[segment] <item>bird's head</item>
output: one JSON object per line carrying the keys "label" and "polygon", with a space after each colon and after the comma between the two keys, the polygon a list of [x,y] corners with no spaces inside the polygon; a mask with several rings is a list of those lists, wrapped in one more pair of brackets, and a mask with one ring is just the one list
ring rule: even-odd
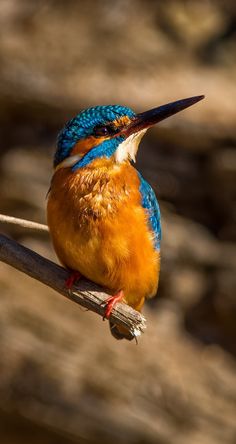
{"label": "bird's head", "polygon": [[58,139],[57,148],[54,159],[54,167],[57,169],[61,168],[72,167],[72,172],[89,164],[94,160],[102,157],[113,158],[115,162],[120,163],[126,160],[135,161],[135,157],[137,152],[140,140],[148,128],[170,116],[196,103],[204,98],[203,95],[189,98],[166,104],[142,113],[136,114],[129,108],[118,105],[98,106],[85,110],[69,121],[59,134]]}

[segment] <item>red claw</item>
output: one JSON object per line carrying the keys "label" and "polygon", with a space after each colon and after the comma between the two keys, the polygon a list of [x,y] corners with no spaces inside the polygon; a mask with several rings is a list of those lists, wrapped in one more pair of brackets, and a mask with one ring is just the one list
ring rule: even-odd
{"label": "red claw", "polygon": [[71,289],[75,283],[75,282],[81,278],[81,274],[77,271],[72,271],[67,279],[66,278],[65,285],[68,290],[72,290]]}
{"label": "red claw", "polygon": [[109,319],[112,310],[116,303],[122,300],[124,296],[124,294],[123,290],[119,290],[118,293],[112,296],[111,296],[104,301],[101,305],[105,305],[106,308],[105,311],[103,319]]}

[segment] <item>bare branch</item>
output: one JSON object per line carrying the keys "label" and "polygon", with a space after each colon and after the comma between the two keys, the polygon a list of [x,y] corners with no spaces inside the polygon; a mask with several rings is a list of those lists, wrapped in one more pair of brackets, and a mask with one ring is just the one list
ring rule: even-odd
{"label": "bare branch", "polygon": [[[81,279],[78,284],[74,286],[72,291],[69,292],[65,287],[65,282],[69,274],[67,270],[27,248],[10,239],[5,236],[0,234],[0,260],[50,287],[69,299],[90,310],[102,316],[104,315],[105,309],[101,304],[109,297],[100,287],[89,281]],[[145,318],[138,312],[134,310],[129,306],[123,303],[117,303],[113,310],[110,317],[111,321],[126,328],[133,336],[137,336],[141,334],[145,328]]]}
{"label": "bare branch", "polygon": [[11,216],[0,214],[0,222],[4,223],[17,225],[22,227],[24,228],[28,228],[39,231],[43,231],[48,232],[49,230],[47,225],[42,224],[38,223],[23,219],[17,218]]}

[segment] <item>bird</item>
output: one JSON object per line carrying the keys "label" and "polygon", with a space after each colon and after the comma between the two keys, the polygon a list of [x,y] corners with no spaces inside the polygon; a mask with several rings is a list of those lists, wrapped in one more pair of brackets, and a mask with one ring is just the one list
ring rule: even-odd
{"label": "bird", "polygon": [[52,242],[56,253],[63,266],[70,270],[70,274],[65,283],[67,290],[71,289],[75,282],[82,276],[108,289],[111,295],[105,302],[105,316],[110,322],[110,330],[114,338],[132,340],[136,335],[111,321],[110,316],[113,308],[119,300],[140,312],[145,300],[154,296],[157,292],[160,268],[161,218],[159,205],[152,187],[135,167],[136,156],[141,139],[149,128],[167,118],[202,100],[205,96],[201,95],[183,99],[153,108],[141,113],[136,113],[128,107],[119,105],[99,105],[83,110],[76,116],[67,122],[59,133],[54,158],[54,171],[49,192],[47,207],[47,219]]}

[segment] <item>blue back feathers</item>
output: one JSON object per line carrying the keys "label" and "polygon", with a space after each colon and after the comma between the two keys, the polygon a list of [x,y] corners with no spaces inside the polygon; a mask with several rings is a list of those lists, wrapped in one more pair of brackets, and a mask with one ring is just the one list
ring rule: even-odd
{"label": "blue back feathers", "polygon": [[157,199],[153,190],[149,183],[145,180],[139,172],[138,173],[140,181],[140,188],[139,188],[142,198],[142,205],[145,210],[147,210],[151,230],[152,230],[154,238],[154,244],[156,249],[160,250],[161,232],[161,218],[159,205]]}
{"label": "blue back feathers", "polygon": [[[70,151],[79,140],[87,137],[93,134],[93,129],[98,125],[104,125],[115,120],[120,117],[125,116],[132,117],[136,114],[129,108],[118,105],[105,105],[103,106],[96,106],[85,110],[69,121],[61,131],[59,134],[57,142],[57,150],[54,159],[54,166],[58,165],[62,161],[69,156]],[[103,147],[97,155],[92,154],[92,151],[99,148],[99,145],[90,151],[90,157],[92,156],[91,160],[85,159],[90,161],[102,154],[109,156],[113,154],[119,144],[123,139],[116,141],[117,137],[111,140],[110,144],[108,140],[103,143]],[[88,163],[87,161],[83,166]]]}

